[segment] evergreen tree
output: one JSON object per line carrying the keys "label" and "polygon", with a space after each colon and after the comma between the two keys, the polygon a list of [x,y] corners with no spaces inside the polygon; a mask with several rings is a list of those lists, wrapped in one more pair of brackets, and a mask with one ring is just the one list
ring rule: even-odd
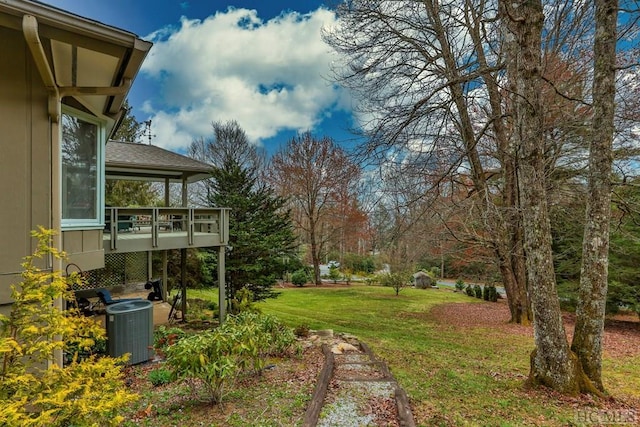
{"label": "evergreen tree", "polygon": [[272,290],[277,278],[282,276],[286,268],[286,260],[298,256],[290,213],[284,209],[286,200],[279,197],[269,188],[259,182],[257,172],[253,169],[243,165],[236,159],[228,157],[222,165],[213,167],[209,199],[209,205],[231,208],[229,222],[229,243],[226,256],[226,271],[227,295],[231,300],[240,289],[245,287],[253,292],[254,301],[277,296]]}

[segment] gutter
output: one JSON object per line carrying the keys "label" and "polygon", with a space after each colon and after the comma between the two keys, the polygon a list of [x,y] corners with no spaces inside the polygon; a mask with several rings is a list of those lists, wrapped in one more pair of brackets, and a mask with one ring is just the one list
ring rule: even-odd
{"label": "gutter", "polygon": [[80,87],[72,86],[66,87],[58,86],[55,81],[51,68],[45,54],[43,46],[39,36],[37,19],[31,15],[24,15],[22,28],[24,36],[40,75],[49,93],[48,111],[50,116],[55,123],[58,123],[61,115],[61,99],[65,96],[98,95],[107,96],[123,96],[127,94],[131,86],[132,82],[130,78],[123,78],[121,86],[107,87]]}
{"label": "gutter", "polygon": [[58,124],[61,113],[61,97],[52,72],[46,57],[43,46],[38,34],[38,23],[35,17],[31,15],[24,15],[22,23],[23,33],[26,41],[41,77],[49,94],[48,107],[49,114],[54,122]]}

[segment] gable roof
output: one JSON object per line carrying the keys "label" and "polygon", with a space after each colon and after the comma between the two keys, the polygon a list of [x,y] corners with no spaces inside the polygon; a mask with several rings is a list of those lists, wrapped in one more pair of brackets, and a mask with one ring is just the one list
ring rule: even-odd
{"label": "gable roof", "polygon": [[[0,0],[0,26],[22,32],[38,71],[48,91],[64,103],[105,119],[109,133],[114,130],[122,116],[121,106],[152,44],[127,31],[92,20],[34,0]],[[53,110],[50,104],[50,114],[57,122],[60,111]]]}
{"label": "gable roof", "polygon": [[106,153],[105,160],[107,179],[124,179],[156,181],[163,181],[167,178],[175,182],[180,182],[184,177],[189,182],[195,182],[210,177],[211,165],[153,145],[109,140],[106,146]]}

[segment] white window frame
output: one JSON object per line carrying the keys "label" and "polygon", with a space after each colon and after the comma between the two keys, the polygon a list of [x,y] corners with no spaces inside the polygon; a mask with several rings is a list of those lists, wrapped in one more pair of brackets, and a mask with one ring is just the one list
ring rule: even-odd
{"label": "white window frame", "polygon": [[[94,116],[68,106],[62,105],[62,115],[71,116],[86,122],[96,125],[97,129],[97,152],[96,201],[96,218],[90,218],[76,219],[62,218],[61,226],[63,230],[69,230],[80,229],[84,230],[93,229],[100,229],[104,228],[105,194],[104,196],[105,182],[105,163],[106,127],[106,122]],[[63,143],[63,128],[62,119],[59,127],[60,149],[62,149]],[[61,159],[60,170],[63,171],[62,164],[62,154],[59,159]],[[60,192],[62,193],[63,189],[62,182],[60,182]],[[63,174],[60,179],[66,179]],[[63,196],[61,193],[61,200],[64,200]]]}

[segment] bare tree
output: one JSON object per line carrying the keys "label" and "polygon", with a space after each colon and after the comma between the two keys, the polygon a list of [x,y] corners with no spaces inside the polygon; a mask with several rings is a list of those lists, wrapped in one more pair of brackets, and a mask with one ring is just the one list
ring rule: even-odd
{"label": "bare tree", "polygon": [[[470,184],[468,196],[454,203],[468,206],[477,227],[467,227],[467,240],[483,239],[493,249],[509,298],[513,321],[534,319],[536,347],[531,358],[531,380],[571,394],[583,391],[600,393],[602,330],[606,285],[611,162],[616,156],[637,153],[637,138],[626,131],[627,145],[612,151],[614,123],[615,1],[579,2],[528,0],[373,1],[352,0],[339,9],[341,24],[326,31],[326,39],[345,59],[336,70],[336,79],[362,98],[359,113],[369,141],[361,147],[361,154],[386,166],[396,160],[403,177],[394,183],[404,198],[394,197],[404,207],[426,199],[423,195],[444,190],[446,181]],[[567,341],[558,303],[551,243],[549,204],[586,176],[587,170],[591,189],[585,238],[578,324],[572,352]],[[637,16],[629,16],[627,37],[637,37]],[[628,109],[620,120],[636,122]],[[412,187],[408,182],[423,183],[423,187]],[[529,314],[528,297],[534,314]],[[625,108],[634,105],[626,99]],[[410,219],[421,220],[415,213]]]}
{"label": "bare tree", "polygon": [[298,226],[308,236],[314,273],[314,281],[318,286],[321,282],[319,265],[324,244],[323,230],[329,223],[327,216],[334,211],[335,204],[343,193],[353,192],[360,176],[360,168],[352,162],[344,151],[329,138],[317,139],[307,132],[290,139],[286,146],[273,156],[271,164],[271,177],[273,186],[279,189],[281,195],[289,198],[300,214],[297,218],[294,216]]}
{"label": "bare tree", "polygon": [[[487,231],[481,235],[494,252],[507,293],[513,322],[527,324],[531,319],[524,272],[524,259],[515,169],[515,147],[511,145],[506,124],[507,110],[500,89],[501,56],[499,52],[497,14],[490,1],[385,1],[355,0],[338,8],[339,25],[325,30],[325,39],[344,59],[335,67],[335,79],[359,96],[359,110],[369,142],[361,147],[361,155],[385,168],[401,170],[392,176],[396,191],[406,193],[402,204],[406,207],[423,199],[430,193],[442,191],[445,178],[469,181],[473,188],[467,195],[476,201],[470,204]],[[502,177],[500,185],[491,185],[486,179],[498,170]],[[477,234],[467,238],[471,244],[477,244]]]}
{"label": "bare tree", "polygon": [[[194,140],[189,147],[188,156],[216,167],[222,167],[227,164],[235,163],[251,175],[259,178],[263,177],[266,156],[264,150],[250,142],[245,132],[235,120],[224,122],[212,122],[213,137],[209,138],[199,138]],[[211,178],[194,184],[190,193],[197,204],[208,206],[212,190]],[[264,182],[262,178],[259,182]]]}

